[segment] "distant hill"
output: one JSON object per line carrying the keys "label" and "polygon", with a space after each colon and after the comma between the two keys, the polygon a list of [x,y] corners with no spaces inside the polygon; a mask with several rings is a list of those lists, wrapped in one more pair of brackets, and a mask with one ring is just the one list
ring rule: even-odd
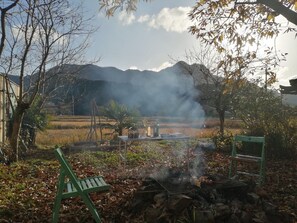
{"label": "distant hill", "polygon": [[158,72],[147,70],[142,71],[129,69],[125,71],[119,69],[114,67],[102,67],[95,65],[91,64],[81,65],[65,65],[58,67],[54,67],[49,70],[48,69],[48,73],[57,73],[61,75],[66,74],[72,74],[78,78],[93,81],[103,81],[119,83],[128,83],[136,85],[142,85],[143,82],[148,81],[157,81],[170,79],[174,80],[178,77],[189,77],[191,71],[191,75],[199,79],[202,75],[201,71],[205,69],[205,66],[197,64],[189,65],[181,60],[171,67],[166,68]]}
{"label": "distant hill", "polygon": [[[51,100],[49,104],[53,107],[57,108],[56,112],[65,114],[73,112],[77,115],[83,115],[90,114],[91,108],[91,101],[95,100],[98,106],[102,106],[111,100],[115,100],[122,104],[137,108],[144,115],[174,115],[193,116],[198,117],[203,114],[203,110],[200,104],[196,100],[199,93],[194,85],[201,78],[202,72],[206,68],[202,65],[197,64],[191,65],[181,61],[170,67],[166,68],[158,72],[147,70],[143,71],[135,70],[128,70],[124,71],[113,67],[101,67],[93,64],[81,65],[65,65],[58,67],[54,67],[47,71],[47,76],[53,76],[47,89],[55,90],[56,94]],[[193,83],[193,76],[196,81]],[[74,106],[70,105],[74,101]]]}
{"label": "distant hill", "polygon": [[[198,102],[201,95],[198,89],[201,89],[201,85],[205,84],[203,73],[207,72],[207,68],[203,65],[197,64],[190,65],[182,61],[179,61],[171,67],[166,68],[158,72],[148,70],[142,71],[129,69],[125,71],[112,67],[101,67],[96,65],[90,64],[83,65],[69,64],[49,69],[46,76],[50,78],[46,86],[43,90],[48,91],[51,96],[46,107],[47,110],[57,114],[65,114],[86,115],[91,114],[91,104],[94,99],[99,107],[106,104],[111,100],[115,100],[120,103],[128,106],[137,108],[144,116],[159,115],[167,115],[189,117],[199,117],[204,116],[204,111],[210,115],[214,115],[213,108],[209,107],[206,100],[201,101],[202,105]],[[283,95],[284,103],[297,106],[297,95]],[[18,77],[10,75],[10,79],[16,83],[19,82]],[[30,76],[24,81],[28,85]]]}

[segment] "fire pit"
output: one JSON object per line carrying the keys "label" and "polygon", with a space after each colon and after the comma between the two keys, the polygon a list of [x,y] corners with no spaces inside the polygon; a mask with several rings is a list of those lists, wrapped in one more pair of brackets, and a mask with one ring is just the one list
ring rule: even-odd
{"label": "fire pit", "polygon": [[190,219],[190,222],[266,222],[271,222],[271,213],[273,212],[273,218],[281,216],[277,211],[276,206],[265,201],[255,192],[255,183],[251,182],[240,182],[235,180],[231,180],[226,177],[218,175],[203,175],[195,178],[187,171],[175,169],[165,169],[158,171],[158,174],[151,176],[145,180],[141,191],[136,192],[132,207],[134,211],[138,211],[145,214],[145,220],[148,222],[173,222],[181,219],[190,218],[194,215],[196,219]]}
{"label": "fire pit", "polygon": [[183,172],[176,170],[169,169],[165,176],[162,172],[154,176],[151,176],[153,180],[155,180],[168,194],[169,195],[177,194],[186,193],[190,191],[192,186],[191,183],[191,177],[187,170],[187,172]]}
{"label": "fire pit", "polygon": [[157,174],[151,176],[152,180],[159,184],[169,195],[180,194],[199,193],[199,191],[206,190],[216,190],[225,195],[229,197],[233,196],[238,196],[242,195],[246,193],[249,187],[247,184],[239,181],[229,179],[226,177],[221,176],[217,176],[203,175],[198,177],[194,176],[193,177],[189,171],[183,171],[172,169],[170,169],[165,173],[161,171]]}

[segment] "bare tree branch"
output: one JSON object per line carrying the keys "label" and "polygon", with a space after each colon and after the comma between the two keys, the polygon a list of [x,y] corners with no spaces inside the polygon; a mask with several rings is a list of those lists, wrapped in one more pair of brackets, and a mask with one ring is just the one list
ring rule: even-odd
{"label": "bare tree branch", "polygon": [[18,4],[19,0],[16,0],[11,3],[11,4],[4,8],[0,7],[1,15],[1,32],[0,49],[0,57],[1,57],[3,50],[5,46],[6,32],[6,20],[7,12],[13,8]]}

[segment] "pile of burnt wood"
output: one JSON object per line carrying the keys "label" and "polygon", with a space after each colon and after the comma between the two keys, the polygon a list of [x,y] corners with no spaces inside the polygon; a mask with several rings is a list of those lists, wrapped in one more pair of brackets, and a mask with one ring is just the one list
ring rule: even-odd
{"label": "pile of burnt wood", "polygon": [[169,170],[165,177],[156,175],[146,179],[143,183],[143,187],[136,194],[130,207],[134,214],[144,213],[145,222],[152,222],[156,223],[167,222],[211,223],[218,222],[236,223],[263,222],[290,222],[289,219],[285,219],[278,211],[277,207],[268,201],[269,197],[265,191],[257,186],[253,181],[243,182],[226,178],[227,177],[206,175],[195,178],[186,173],[175,170]]}

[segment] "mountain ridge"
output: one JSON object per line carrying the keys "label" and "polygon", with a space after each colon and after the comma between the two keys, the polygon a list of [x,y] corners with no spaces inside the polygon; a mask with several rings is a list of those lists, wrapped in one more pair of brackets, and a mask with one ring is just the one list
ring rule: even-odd
{"label": "mountain ridge", "polygon": [[[172,66],[163,69],[159,71],[145,70],[136,70],[132,69],[122,70],[115,67],[102,67],[92,64],[76,65],[78,64],[66,64],[54,67],[47,71],[47,75],[52,77],[48,82],[45,88],[49,92],[51,91],[55,93],[48,103],[51,108],[55,107],[55,113],[62,114],[73,114],[82,115],[89,115],[91,110],[90,106],[92,101],[95,100],[98,106],[103,106],[111,100],[115,100],[119,103],[139,109],[143,115],[169,115],[181,114],[180,110],[184,107],[188,112],[194,106],[201,113],[201,105],[198,104],[197,99],[200,94],[198,90],[201,84],[205,84],[204,75],[208,70],[204,65],[198,64],[192,64],[190,65],[183,61],[180,61]],[[18,76],[10,76],[11,80],[18,84]],[[27,77],[24,82],[28,84],[31,77]]]}
{"label": "mountain ridge", "polygon": [[[70,74],[74,75],[76,79],[73,84],[69,84],[70,90],[66,88],[68,80],[64,78],[60,83],[66,87],[59,89],[60,98],[52,101],[56,105],[62,98],[65,104],[70,103],[71,98],[78,98],[75,104],[76,114],[87,114],[90,110],[91,100],[95,99],[96,103],[100,106],[105,104],[111,100],[115,100],[119,103],[138,108],[144,114],[148,115],[161,113],[166,114],[178,114],[180,109],[188,110],[185,108],[196,106],[195,98],[197,98],[197,90],[193,84],[192,72],[193,66],[205,69],[203,65],[189,65],[184,62],[178,62],[172,66],[161,70],[159,72],[147,70],[142,71],[129,69],[124,71],[114,67],[102,67],[91,64],[81,65],[69,64],[58,67],[53,67],[46,72],[50,75],[55,75],[61,77],[66,76]],[[200,76],[203,74],[197,68],[194,76]],[[60,97],[64,92],[68,92],[70,94]],[[197,104],[199,112],[202,109]],[[54,82],[52,85],[57,86]]]}
{"label": "mountain ridge", "polygon": [[103,67],[93,64],[78,65],[74,64],[66,64],[58,67],[54,67],[48,70],[47,73],[71,73],[76,74],[76,77],[83,79],[91,80],[96,81],[101,80],[101,81],[124,82],[124,83],[129,82],[137,82],[133,79],[139,80],[139,78],[150,79],[155,78],[162,75],[173,75],[171,74],[179,75],[193,69],[194,66],[200,66],[206,69],[203,65],[196,65],[198,64],[188,65],[186,62],[180,61],[172,66],[163,69],[159,71],[145,70],[138,70],[132,69],[122,70],[115,67],[109,66],[107,67]]}

